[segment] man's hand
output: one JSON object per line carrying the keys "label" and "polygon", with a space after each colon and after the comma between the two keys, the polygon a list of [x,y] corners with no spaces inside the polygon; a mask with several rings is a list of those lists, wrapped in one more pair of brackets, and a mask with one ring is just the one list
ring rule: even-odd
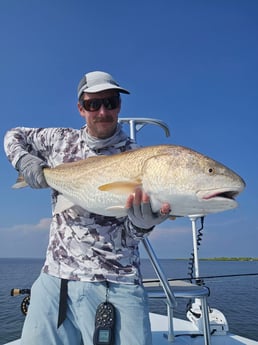
{"label": "man's hand", "polygon": [[135,194],[131,194],[128,198],[126,204],[127,213],[130,220],[132,224],[139,228],[145,229],[149,229],[161,223],[166,220],[169,216],[170,211],[171,211],[169,203],[164,203],[158,213],[153,213],[151,207],[150,200],[149,196],[145,193],[139,188],[136,188]]}
{"label": "man's hand", "polygon": [[20,158],[17,163],[16,167],[30,187],[38,189],[41,188],[47,188],[49,187],[45,179],[43,171],[43,168],[47,166],[45,162],[36,156],[32,155],[28,153]]}

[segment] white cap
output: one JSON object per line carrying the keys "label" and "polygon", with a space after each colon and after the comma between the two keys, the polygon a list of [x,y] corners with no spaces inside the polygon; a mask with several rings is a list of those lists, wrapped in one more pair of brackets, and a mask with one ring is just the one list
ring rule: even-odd
{"label": "white cap", "polygon": [[112,89],[116,90],[122,93],[128,94],[131,93],[127,90],[119,86],[119,85],[110,74],[104,72],[98,71],[93,71],[95,72],[90,72],[84,75],[80,82],[79,83],[77,91],[78,95],[78,100],[83,92],[90,93],[95,93],[107,90]]}

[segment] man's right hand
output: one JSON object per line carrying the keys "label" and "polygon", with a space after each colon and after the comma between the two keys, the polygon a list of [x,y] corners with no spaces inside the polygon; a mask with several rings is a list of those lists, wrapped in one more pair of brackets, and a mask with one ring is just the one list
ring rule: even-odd
{"label": "man's right hand", "polygon": [[28,153],[20,158],[17,163],[16,166],[17,169],[21,174],[30,187],[37,189],[43,188],[47,188],[49,187],[45,179],[44,175],[43,168],[47,166],[45,162],[36,156],[32,155]]}
{"label": "man's right hand", "polygon": [[130,195],[127,200],[126,205],[127,212],[129,219],[133,225],[139,228],[144,229],[149,229],[159,224],[168,219],[170,211],[171,211],[169,203],[164,203],[161,207],[160,211],[155,213],[152,210],[149,196],[139,188],[135,190],[135,193]]}

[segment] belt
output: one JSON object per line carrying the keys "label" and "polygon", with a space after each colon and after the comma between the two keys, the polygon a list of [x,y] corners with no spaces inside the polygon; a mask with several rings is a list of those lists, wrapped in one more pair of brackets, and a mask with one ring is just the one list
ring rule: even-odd
{"label": "belt", "polygon": [[[66,317],[67,305],[67,300],[68,284],[68,280],[66,279],[61,278],[60,291],[59,304],[58,319],[57,328],[59,328],[64,321]],[[108,292],[109,286],[109,282],[107,281],[105,281],[106,289],[106,301],[107,299]]]}
{"label": "belt", "polygon": [[64,321],[66,317],[67,305],[67,298],[68,284],[68,280],[66,279],[61,279],[60,290],[59,304],[58,319],[57,328],[61,327],[60,326]]}

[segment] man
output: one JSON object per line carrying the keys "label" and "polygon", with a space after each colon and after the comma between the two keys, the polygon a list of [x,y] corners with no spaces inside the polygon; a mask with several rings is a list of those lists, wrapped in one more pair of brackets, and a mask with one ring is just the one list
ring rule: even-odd
{"label": "man", "polygon": [[[147,299],[142,283],[138,245],[143,236],[148,235],[153,227],[168,218],[169,204],[163,204],[159,214],[152,213],[148,196],[139,189],[129,196],[126,205],[128,217],[117,218],[98,215],[76,206],[53,216],[50,228],[50,235],[45,262],[40,275],[32,286],[29,310],[23,327],[22,345],[40,345],[79,344],[90,345],[96,342],[95,319],[97,307],[108,300],[115,308],[114,345],[151,345],[151,335]],[[54,167],[62,163],[75,161],[96,155],[109,155],[136,148],[135,144],[123,131],[118,121],[121,104],[120,93],[129,94],[127,90],[123,88],[107,73],[97,71],[86,74],[78,85],[78,108],[80,115],[86,120],[86,125],[79,130],[70,128],[29,128],[19,127],[8,131],[5,137],[5,148],[7,156],[12,164],[24,177],[26,182],[33,188],[48,188],[43,172],[45,166]],[[52,206],[54,210],[58,195],[58,191],[52,190]]]}

